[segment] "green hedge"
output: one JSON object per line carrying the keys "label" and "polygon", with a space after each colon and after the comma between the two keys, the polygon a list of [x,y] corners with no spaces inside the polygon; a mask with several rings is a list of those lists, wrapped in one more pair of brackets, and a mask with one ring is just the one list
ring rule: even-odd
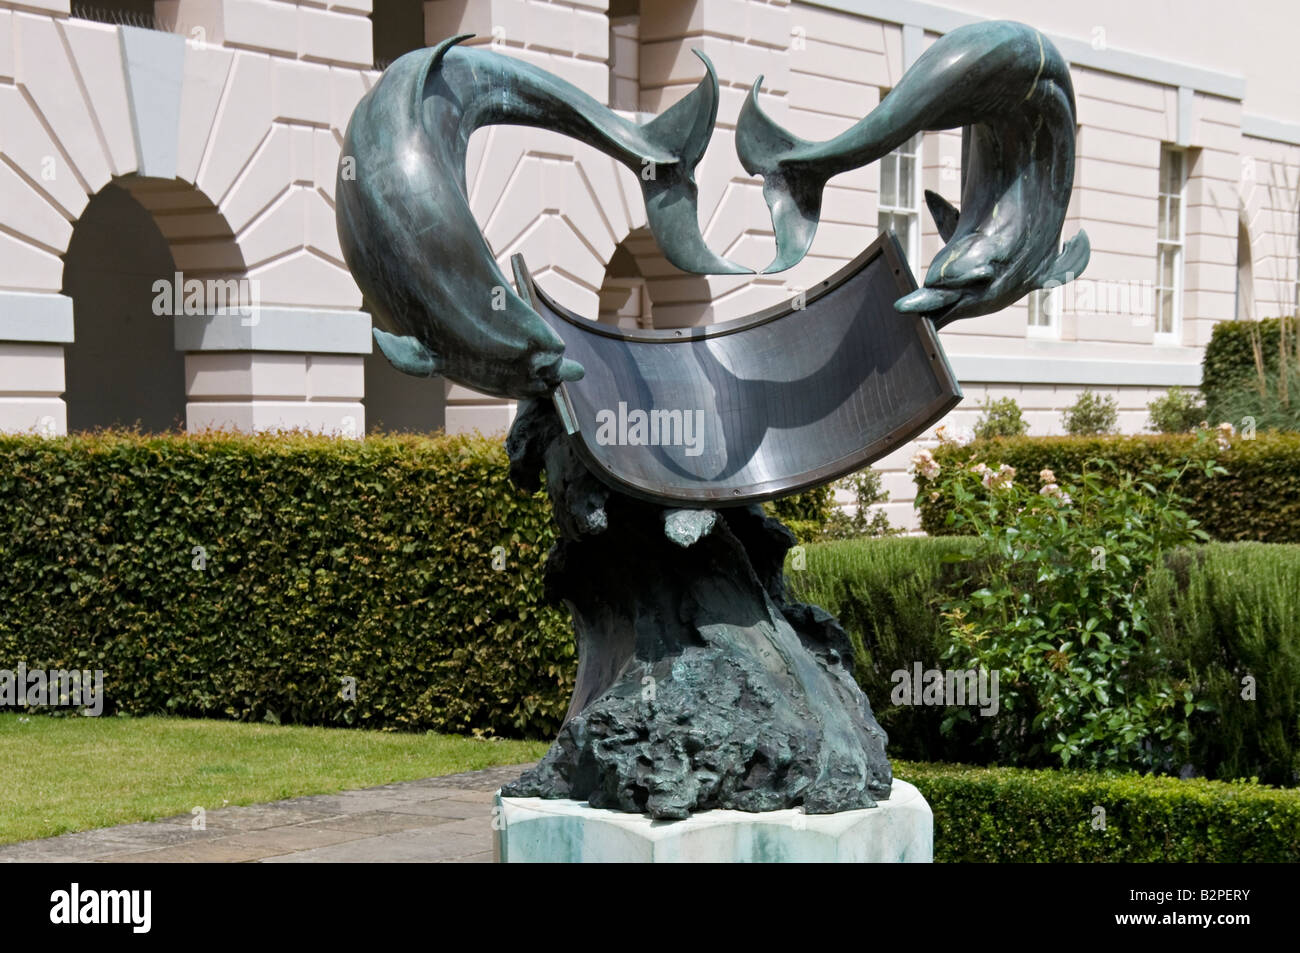
{"label": "green hedge", "polygon": [[[1266,371],[1277,371],[1282,318],[1273,318],[1256,321],[1226,321],[1215,323],[1203,357],[1201,389],[1211,407],[1243,382],[1257,377],[1257,370],[1251,338],[1253,333],[1258,333],[1261,345],[1261,353]],[[1289,350],[1294,350],[1297,325],[1296,318],[1287,318]]]}
{"label": "green hedge", "polygon": [[[558,729],[572,690],[575,651],[566,613],[542,604],[541,568],[553,536],[545,498],[520,494],[507,483],[507,463],[500,443],[480,438],[372,437],[360,442],[294,435],[146,436],[106,433],[64,438],[0,436],[0,667],[104,669],[109,711],[221,716],[243,719],[549,737]],[[356,701],[342,698],[345,677],[356,678]],[[505,569],[493,570],[493,548],[499,546]],[[206,566],[197,570],[194,547],[204,547]]]}
{"label": "green hedge", "polygon": [[[1188,471],[1172,489],[1190,500],[1188,511],[1214,539],[1224,541],[1300,542],[1300,433],[1261,432],[1252,439],[1232,438],[1230,449],[1212,454],[1229,473],[1208,479],[1203,473]],[[1000,438],[961,446],[945,444],[934,451],[935,460],[943,467],[982,462],[995,466],[1004,462],[1016,468],[1022,478],[1036,482],[1039,470],[1051,468],[1062,482],[1070,473],[1080,471],[1089,458],[1105,457],[1126,471],[1135,473],[1152,464],[1178,468],[1193,450],[1197,437],[1185,434],[1158,435]],[[952,532],[944,523],[949,508],[947,498],[930,499],[931,489],[918,479],[918,505],[923,529],[934,536]]]}
{"label": "green hedge", "polygon": [[895,776],[915,784],[934,810],[936,862],[1300,862],[1300,792],[1279,790],[1255,784],[1229,784],[1198,779],[974,767],[962,765],[894,762]]}
{"label": "green hedge", "polygon": [[[1190,763],[1207,776],[1217,778],[1258,777],[1267,782],[1290,785],[1300,781],[1300,545],[1212,544],[1176,553],[1152,587],[1152,617],[1162,653],[1172,661],[1174,677],[1188,681],[1197,700],[1212,706],[1193,715]],[[981,760],[991,764],[993,756],[975,743],[970,725],[958,723],[956,735],[942,735],[939,724],[948,710],[940,706],[893,706],[891,674],[921,662],[924,668],[939,668],[947,643],[938,609],[944,593],[958,573],[953,559],[969,556],[974,541],[958,537],[846,541],[806,547],[804,571],[786,570],[793,597],[822,606],[842,620],[856,650],[855,675],[890,738],[889,751],[894,757],[930,761]],[[1254,677],[1255,700],[1242,699],[1243,676]]]}

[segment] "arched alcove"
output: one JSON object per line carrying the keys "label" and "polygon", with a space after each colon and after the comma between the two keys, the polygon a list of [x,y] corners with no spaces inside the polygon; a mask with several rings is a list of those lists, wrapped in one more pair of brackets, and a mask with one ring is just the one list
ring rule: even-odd
{"label": "arched alcove", "polygon": [[701,277],[683,272],[668,262],[659,249],[649,228],[643,227],[634,230],[617,246],[608,263],[600,291],[600,322],[628,328],[662,328],[695,326],[708,323],[711,300],[709,283]]}
{"label": "arched alcove", "polygon": [[1238,224],[1236,275],[1236,320],[1252,320],[1255,316],[1254,271],[1250,234],[1247,222],[1241,217]]}
{"label": "arched alcove", "polygon": [[[222,216],[201,193],[183,182],[131,176],[116,179],[93,197],[77,220],[64,261],[62,292],[73,300],[74,341],[65,348],[65,395],[69,431],[137,425],[147,433],[184,428],[186,413],[186,357],[175,349],[174,317],[185,316],[187,303],[196,316],[238,303],[224,293],[228,279],[243,277],[243,259]],[[185,282],[198,280],[205,288],[200,298],[184,295]],[[220,281],[221,301],[207,292]]]}

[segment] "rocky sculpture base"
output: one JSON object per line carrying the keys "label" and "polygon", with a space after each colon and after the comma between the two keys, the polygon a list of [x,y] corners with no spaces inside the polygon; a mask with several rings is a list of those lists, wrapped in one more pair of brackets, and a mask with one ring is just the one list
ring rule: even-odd
{"label": "rocky sculpture base", "polygon": [[497,863],[563,862],[704,863],[755,862],[927,863],[933,860],[933,818],[929,805],[913,785],[895,779],[890,798],[868,809],[813,816],[795,808],[754,814],[730,810],[705,811],[680,821],[662,822],[643,815],[598,809],[572,800],[496,797],[494,852]]}
{"label": "rocky sculpture base", "polygon": [[889,795],[892,773],[885,752],[886,737],[851,673],[852,647],[844,630],[822,609],[786,601],[782,561],[795,538],[757,505],[719,510],[670,510],[616,493],[597,480],[576,456],[549,404],[524,402],[508,441],[513,480],[524,487],[538,486],[543,469],[561,537],[549,557],[546,579],[550,597],[568,606],[574,622],[580,660],[574,696],[560,735],[539,765],[502,791],[509,798],[566,799],[658,819],[682,819],[694,812],[718,809],[764,812],[800,807],[810,815],[867,809]]}

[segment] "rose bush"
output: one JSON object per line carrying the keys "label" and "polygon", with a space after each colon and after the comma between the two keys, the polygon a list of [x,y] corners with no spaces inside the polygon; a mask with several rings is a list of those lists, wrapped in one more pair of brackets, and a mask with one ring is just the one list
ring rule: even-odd
{"label": "rose bush", "polygon": [[[1145,590],[1166,552],[1207,538],[1176,493],[1159,491],[1155,484],[1176,485],[1181,474],[1195,467],[1208,477],[1224,472],[1208,454],[1212,443],[1222,446],[1229,436],[1221,431],[1205,431],[1180,470],[1153,466],[1133,476],[1104,459],[1094,459],[1062,481],[1049,468],[1041,471],[1036,482],[1019,479],[1013,466],[983,462],[943,468],[927,450],[913,457],[913,471],[922,490],[941,494],[953,502],[945,520],[950,531],[977,538],[976,551],[969,557],[955,556],[962,569],[941,610],[951,642],[944,659],[950,667],[999,671],[1002,715],[981,720],[980,736],[1011,762],[1171,770],[1182,764],[1188,738],[1187,720],[1196,706],[1188,686],[1170,676],[1167,664],[1151,641]],[[943,724],[949,733],[958,721],[979,718],[969,707],[955,707]]]}

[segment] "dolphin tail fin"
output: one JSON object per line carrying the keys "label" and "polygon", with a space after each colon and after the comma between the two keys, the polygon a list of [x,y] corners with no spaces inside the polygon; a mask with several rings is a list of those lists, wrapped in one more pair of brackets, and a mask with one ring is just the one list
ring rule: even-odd
{"label": "dolphin tail fin", "polygon": [[408,335],[397,335],[375,328],[371,331],[379,349],[396,369],[410,375],[420,377],[435,377],[443,370],[444,362],[442,358],[430,350],[415,337]]}
{"label": "dolphin tail fin", "polygon": [[826,163],[795,163],[795,156],[813,148],[814,144],[796,137],[774,121],[759,106],[758,97],[763,78],[759,76],[743,104],[737,121],[735,141],[738,158],[748,174],[761,176],[764,181],[764,196],[771,214],[777,246],[776,258],[764,269],[764,273],[780,272],[798,263],[807,253],[815,236],[820,215],[823,188],[832,171]]}
{"label": "dolphin tail fin", "polygon": [[641,127],[642,134],[651,142],[677,157],[678,162],[693,170],[703,156],[708,146],[716,120],[719,102],[719,87],[715,69],[708,57],[698,50],[692,50],[705,66],[706,74],[696,88],[668,109]]}
{"label": "dolphin tail fin", "polygon": [[1053,264],[1051,270],[1045,280],[1063,284],[1073,280],[1081,275],[1090,260],[1090,242],[1085,231],[1081,230],[1067,242]]}
{"label": "dolphin tail fin", "polygon": [[960,213],[958,209],[940,195],[930,190],[925,190],[925,200],[942,239],[945,243],[949,241],[955,231]]}
{"label": "dolphin tail fin", "polygon": [[662,162],[656,162],[648,156],[641,156],[639,169],[635,164],[635,152],[626,163],[638,177],[645,202],[649,227],[666,258],[677,268],[695,274],[749,274],[751,270],[721,257],[708,248],[700,231],[698,217],[698,192],[693,171],[707,149],[716,120],[719,101],[718,79],[711,61],[700,50],[693,50],[705,65],[706,74],[696,88],[666,111],[638,129],[644,146],[672,157]]}

